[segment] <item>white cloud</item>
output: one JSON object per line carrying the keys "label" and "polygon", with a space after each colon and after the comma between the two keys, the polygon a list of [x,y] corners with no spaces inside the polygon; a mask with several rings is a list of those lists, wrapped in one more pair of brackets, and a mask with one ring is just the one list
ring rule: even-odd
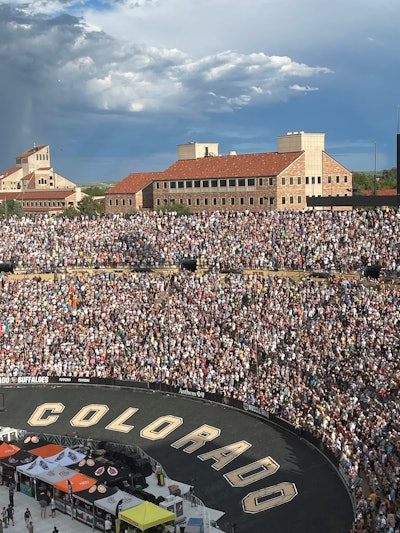
{"label": "white cloud", "polygon": [[[18,70],[39,87],[43,95],[47,91],[46,103],[55,102],[59,105],[77,107],[84,106],[92,111],[134,112],[185,112],[224,112],[261,102],[267,103],[288,98],[294,81],[299,78],[306,80],[330,73],[328,68],[315,67],[296,62],[288,57],[269,56],[264,53],[245,54],[229,51],[198,58],[176,49],[169,49],[136,44],[111,38],[104,33],[91,29],[74,17],[62,16],[50,19],[26,14],[19,16],[18,27],[11,19],[5,39],[9,43],[2,60],[8,62],[9,76],[18,76]],[[216,97],[209,99],[210,92],[215,93]],[[11,47],[13,61],[9,61]],[[54,91],[54,84],[62,80]],[[24,32],[19,31],[22,24]]]}
{"label": "white cloud", "polygon": [[304,86],[297,84],[295,84],[289,87],[292,90],[302,92],[311,92],[319,90],[317,87]]}

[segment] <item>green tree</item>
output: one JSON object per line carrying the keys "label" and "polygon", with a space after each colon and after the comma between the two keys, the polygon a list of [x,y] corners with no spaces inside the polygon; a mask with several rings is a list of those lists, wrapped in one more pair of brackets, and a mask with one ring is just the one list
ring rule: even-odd
{"label": "green tree", "polygon": [[61,214],[62,216],[71,217],[79,216],[81,214],[80,211],[75,208],[75,207],[70,206],[63,210]]}
{"label": "green tree", "polygon": [[355,189],[359,191],[369,190],[373,190],[374,183],[374,179],[373,174],[371,175],[367,172],[354,172],[353,175],[353,189]]}
{"label": "green tree", "polygon": [[93,186],[82,187],[82,191],[86,194],[91,197],[99,197],[104,196],[108,189],[107,187],[92,185]]}
{"label": "green tree", "polygon": [[15,215],[19,217],[21,217],[25,214],[19,202],[16,201],[11,199],[6,199],[0,203],[0,215],[10,216],[11,215]]}
{"label": "green tree", "polygon": [[84,196],[78,203],[78,209],[81,214],[86,215],[90,215],[101,214],[105,212],[104,200],[98,200],[100,201],[95,200],[90,196]]}
{"label": "green tree", "polygon": [[396,188],[397,182],[397,170],[395,166],[394,168],[393,168],[389,170],[383,170],[382,173],[382,177],[380,177],[378,184],[379,184],[378,188],[381,189],[389,189]]}
{"label": "green tree", "polygon": [[[392,189],[396,187],[397,177],[397,168],[393,168],[388,170],[377,171],[376,176],[376,184],[377,190],[388,189]],[[360,191],[369,190],[374,191],[374,183],[375,175],[374,171],[369,171],[367,172],[353,172],[353,189],[356,189]]]}

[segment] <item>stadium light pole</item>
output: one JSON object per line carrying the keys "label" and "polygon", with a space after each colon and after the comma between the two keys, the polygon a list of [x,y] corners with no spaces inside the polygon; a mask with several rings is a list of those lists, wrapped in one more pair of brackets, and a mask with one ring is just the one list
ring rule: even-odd
{"label": "stadium light pole", "polygon": [[378,143],[374,142],[374,176],[373,191],[374,197],[377,193],[377,144]]}

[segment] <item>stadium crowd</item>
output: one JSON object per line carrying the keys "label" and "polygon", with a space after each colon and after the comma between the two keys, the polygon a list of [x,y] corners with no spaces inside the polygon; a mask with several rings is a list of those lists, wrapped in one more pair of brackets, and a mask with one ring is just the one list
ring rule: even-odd
{"label": "stadium crowd", "polygon": [[[65,219],[42,217],[4,220],[1,229],[0,252],[4,261],[14,260],[29,272],[58,271],[53,277],[1,275],[0,316],[0,376],[89,376],[157,382],[218,393],[259,406],[317,437],[322,444],[337,456],[357,502],[353,532],[396,533],[400,528],[400,427],[399,392],[400,284],[362,278],[358,271],[365,265],[378,263],[388,269],[398,271],[399,211],[385,211],[190,215],[185,217],[163,214],[139,214],[126,217]],[[184,270],[169,275],[144,272],[91,270],[77,274],[66,266],[175,265],[186,257],[198,258],[199,266],[210,267],[208,272],[191,273]],[[275,273],[219,273],[223,269],[238,268],[336,270],[333,278],[316,280],[305,275],[298,280]]]}
{"label": "stadium crowd", "polygon": [[123,266],[163,267],[176,265],[184,258],[196,258],[200,267],[223,270],[231,268],[301,270],[305,268],[315,270],[326,269],[353,273],[369,263],[381,265],[384,270],[400,270],[397,261],[400,238],[399,212],[391,210],[369,211],[320,211],[290,212],[265,211],[258,213],[202,213],[185,216],[168,213],[138,213],[124,217],[117,215],[93,217],[86,216],[71,218],[41,216],[18,218],[12,217],[3,221],[0,230],[0,255],[3,261],[14,261],[17,267],[32,272],[52,271],[68,267]]}

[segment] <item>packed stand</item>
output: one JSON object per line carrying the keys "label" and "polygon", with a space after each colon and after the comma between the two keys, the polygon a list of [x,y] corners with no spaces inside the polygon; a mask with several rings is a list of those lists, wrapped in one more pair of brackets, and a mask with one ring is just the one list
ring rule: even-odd
{"label": "packed stand", "polygon": [[400,213],[393,210],[355,211],[321,211],[287,212],[269,211],[257,213],[201,213],[184,216],[171,213],[139,212],[128,216],[117,215],[68,218],[43,216],[19,218],[15,217],[3,218],[0,230],[0,259],[5,262],[14,262],[17,268],[30,272],[57,271],[74,267],[92,268],[106,266],[110,267],[153,268],[179,265],[183,258],[195,258],[199,267],[222,271],[232,269],[295,270],[326,270],[342,272],[356,272],[371,264],[379,264],[385,270],[395,273],[400,271],[398,263],[400,236]]}
{"label": "packed stand", "polygon": [[[62,273],[47,280],[28,276],[18,279],[2,274],[0,306],[0,376],[89,376],[157,382],[218,393],[259,406],[292,423],[296,428],[310,432],[338,457],[356,499],[357,515],[353,531],[396,532],[400,526],[399,383],[400,289],[397,284],[362,279],[358,276],[319,281],[305,277],[299,281],[271,275],[221,274],[217,268],[209,273],[198,275],[183,271],[170,275],[128,272]],[[376,211],[363,213],[280,213],[285,223],[308,220],[310,241],[325,243],[330,230],[341,256],[359,269],[357,261],[382,262],[386,253],[397,239],[398,213]],[[65,222],[72,234],[66,236],[64,223],[59,229],[64,238],[57,250],[68,244],[75,254],[87,242],[100,254],[107,240],[117,247],[127,220],[116,216],[114,230],[108,219],[109,237],[103,220],[80,219]],[[19,255],[29,264],[28,247],[23,252],[24,230],[31,255],[40,258],[33,270],[49,263],[40,263],[50,251],[51,225],[58,221],[43,217],[32,220],[32,226],[11,218],[9,226],[21,232]],[[257,215],[228,216],[215,214],[216,225],[210,230],[212,215],[195,217],[193,221],[208,222],[207,240],[215,243],[214,258],[222,256],[216,241],[225,223],[233,233],[232,242],[245,241],[246,220],[260,221]],[[176,228],[190,219],[155,215],[143,215],[141,246],[150,240],[152,224],[169,225],[171,250],[182,238]],[[358,237],[327,228],[336,219],[350,232],[357,228]],[[295,245],[281,239],[282,256],[298,253]],[[257,260],[258,247],[242,256]],[[368,255],[363,254],[368,247],[362,236],[372,239]],[[14,255],[16,249],[9,244],[7,249]],[[279,214],[266,216],[278,220]],[[36,231],[42,236],[35,241]]]}

